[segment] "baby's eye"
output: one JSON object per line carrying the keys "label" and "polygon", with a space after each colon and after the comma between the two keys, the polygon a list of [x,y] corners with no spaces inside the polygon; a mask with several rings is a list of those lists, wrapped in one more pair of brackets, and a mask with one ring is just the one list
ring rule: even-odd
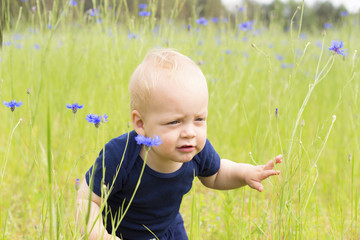
{"label": "baby's eye", "polygon": [[167,124],[169,125],[174,125],[179,123],[181,121],[178,120],[174,120],[176,121],[172,121]]}
{"label": "baby's eye", "polygon": [[205,118],[196,118],[196,121],[205,121]]}

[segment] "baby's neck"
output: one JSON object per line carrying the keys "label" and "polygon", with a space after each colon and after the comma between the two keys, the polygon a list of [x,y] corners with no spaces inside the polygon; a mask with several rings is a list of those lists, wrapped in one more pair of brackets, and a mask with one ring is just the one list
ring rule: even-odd
{"label": "baby's neck", "polygon": [[[163,160],[163,161],[158,160],[151,157],[151,150],[150,150],[147,157],[146,161],[146,165],[156,172],[168,174],[175,172],[181,168],[183,164],[182,162],[166,161]],[[140,152],[140,155],[143,160],[145,160],[145,150],[143,146]]]}

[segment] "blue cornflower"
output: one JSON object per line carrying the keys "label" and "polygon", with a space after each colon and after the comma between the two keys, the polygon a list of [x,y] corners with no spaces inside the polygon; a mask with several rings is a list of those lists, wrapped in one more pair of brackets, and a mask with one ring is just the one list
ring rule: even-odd
{"label": "blue cornflower", "polygon": [[139,16],[144,17],[146,17],[151,16],[151,12],[149,11],[140,11],[139,14]]}
{"label": "blue cornflower", "polygon": [[68,5],[75,6],[79,5],[78,4],[76,0],[69,0],[68,3]]}
{"label": "blue cornflower", "polygon": [[347,49],[342,49],[341,51],[341,48],[343,48],[343,41],[340,41],[332,40],[332,44],[328,49],[334,52],[334,54],[339,54],[345,56],[345,52],[343,52]]}
{"label": "blue cornflower", "polygon": [[76,113],[78,109],[82,109],[84,107],[83,103],[82,105],[77,104],[79,103],[75,103],[73,104],[67,104],[66,107],[70,109],[72,109],[72,110],[74,114]]}
{"label": "blue cornflower", "polygon": [[128,38],[131,39],[136,39],[140,36],[134,33],[129,32],[128,34]]}
{"label": "blue cornflower", "polygon": [[278,108],[276,108],[275,111],[275,116],[277,119],[278,115]]}
{"label": "blue cornflower", "polygon": [[141,9],[142,10],[147,8],[148,6],[148,4],[144,3],[140,3],[139,5],[139,9]]}
{"label": "blue cornflower", "polygon": [[13,39],[16,40],[22,40],[23,39],[23,35],[21,34],[14,34]]}
{"label": "blue cornflower", "polygon": [[154,138],[148,137],[146,137],[140,134],[136,136],[135,139],[137,143],[137,144],[141,145],[142,144],[148,147],[156,146],[160,146],[158,145],[162,144],[162,141],[159,136],[154,135],[156,136]]}
{"label": "blue cornflower", "polygon": [[292,64],[281,63],[281,66],[283,69],[287,68],[292,69],[293,68],[293,64],[291,63]]}
{"label": "blue cornflower", "polygon": [[37,44],[34,44],[34,48],[37,50],[41,50],[39,49],[41,48],[39,44],[35,43]]}
{"label": "blue cornflower", "polygon": [[241,30],[245,31],[250,30],[252,30],[252,21],[247,21],[249,22],[244,22],[239,24],[238,26]]}
{"label": "blue cornflower", "polygon": [[3,103],[6,107],[10,107],[11,111],[13,112],[15,109],[15,107],[19,107],[23,104],[22,101],[17,102],[16,100],[13,100],[9,102],[4,101]]}
{"label": "blue cornflower", "polygon": [[324,28],[327,29],[331,29],[332,28],[332,24],[328,22],[327,21],[324,25]]}
{"label": "blue cornflower", "polygon": [[92,8],[88,10],[87,9],[87,14],[91,17],[98,16],[99,14],[99,13],[98,9],[94,9]]}
{"label": "blue cornflower", "polygon": [[284,56],[279,54],[276,54],[276,56],[277,60],[282,61],[284,60]]}
{"label": "blue cornflower", "polygon": [[346,11],[342,11],[341,14],[342,17],[345,17],[349,15],[350,14]]}
{"label": "blue cornflower", "polygon": [[99,116],[96,114],[89,114],[86,116],[86,120],[90,123],[94,123],[95,127],[99,128],[98,127],[100,126],[100,122],[107,122],[108,117],[105,113],[103,116]]}
{"label": "blue cornflower", "polygon": [[322,42],[320,41],[316,41],[315,44],[316,46],[321,48],[322,46]]}
{"label": "blue cornflower", "polygon": [[214,23],[218,24],[216,23],[219,23],[219,18],[215,17],[212,17],[211,19]]}
{"label": "blue cornflower", "polygon": [[202,17],[198,19],[196,19],[196,22],[197,24],[206,26],[208,22],[208,20],[206,18]]}
{"label": "blue cornflower", "polygon": [[301,33],[299,36],[300,39],[307,39],[307,35],[305,33]]}
{"label": "blue cornflower", "polygon": [[157,35],[159,33],[160,27],[159,25],[158,25],[154,27],[153,31],[154,35]]}

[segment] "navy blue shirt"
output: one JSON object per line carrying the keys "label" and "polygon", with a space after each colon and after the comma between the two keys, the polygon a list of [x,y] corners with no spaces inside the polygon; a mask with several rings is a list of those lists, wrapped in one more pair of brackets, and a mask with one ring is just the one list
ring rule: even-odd
{"label": "navy blue shirt", "polygon": [[[177,216],[183,196],[191,189],[194,176],[210,176],[216,173],[220,167],[220,157],[207,139],[205,146],[202,151],[195,156],[190,162],[183,163],[182,167],[173,173],[167,174],[156,172],[146,165],[139,187],[128,211],[116,231],[117,236],[121,236],[126,239],[137,239],[137,240],[154,238],[153,236],[143,225],[147,227],[159,237],[164,233],[173,222]],[[93,179],[94,183],[93,188],[93,192],[101,197],[103,170],[105,173],[104,183],[110,190],[109,197],[107,201],[109,209],[103,211],[104,223],[109,233],[112,232],[112,219],[119,219],[120,214],[125,210],[133,193],[141,172],[144,163],[139,154],[140,153],[141,145],[136,144],[135,137],[137,132],[133,131],[128,134],[125,134],[111,140],[105,145],[105,157],[102,149],[95,163],[86,174],[86,180],[89,186],[89,181],[92,176],[93,169],[95,169]]]}

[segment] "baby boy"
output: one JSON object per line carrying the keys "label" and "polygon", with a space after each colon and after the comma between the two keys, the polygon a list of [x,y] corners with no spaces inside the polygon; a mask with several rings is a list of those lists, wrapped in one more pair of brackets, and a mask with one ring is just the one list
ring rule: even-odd
{"label": "baby boy", "polygon": [[[162,49],[149,52],[130,78],[129,89],[131,101],[131,119],[134,130],[111,140],[105,145],[105,152],[101,151],[94,165],[86,174],[79,191],[77,201],[77,221],[83,223],[89,203],[91,208],[88,215],[88,224],[82,229],[89,235],[89,239],[110,239],[113,231],[118,239],[147,240],[155,237],[162,240],[175,239],[181,240],[188,239],[184,227],[183,220],[179,212],[180,205],[183,197],[191,188],[194,177],[198,177],[202,184],[208,188],[225,190],[238,188],[247,185],[259,191],[263,191],[262,180],[281,173],[274,169],[274,164],[281,163],[282,159],[280,155],[269,161],[266,165],[256,166],[234,162],[226,159],[221,159],[207,138],[208,94],[207,82],[200,68],[189,58],[171,49]],[[136,142],[136,136],[141,136],[161,139],[161,143],[149,148]],[[102,185],[111,186],[106,199],[102,198],[104,189]],[[100,215],[102,201],[106,201],[107,205]],[[133,199],[132,196],[141,175],[141,180]],[[123,215],[127,207],[127,212]]]}

